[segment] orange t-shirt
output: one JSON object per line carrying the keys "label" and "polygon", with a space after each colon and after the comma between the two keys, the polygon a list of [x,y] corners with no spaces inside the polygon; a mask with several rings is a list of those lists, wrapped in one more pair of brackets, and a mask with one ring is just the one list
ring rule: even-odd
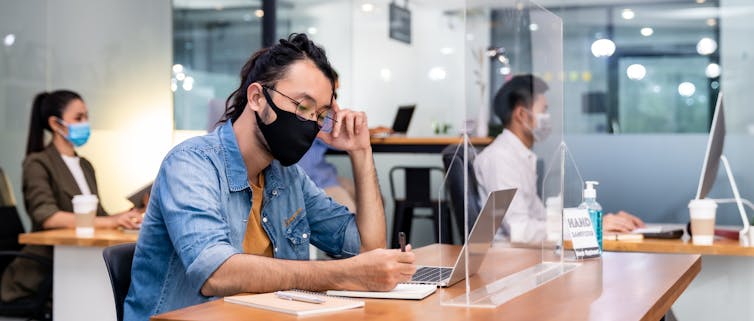
{"label": "orange t-shirt", "polygon": [[262,223],[261,213],[263,200],[264,186],[264,177],[263,173],[259,173],[259,182],[260,186],[256,186],[250,182],[250,186],[252,191],[251,210],[249,214],[246,230],[243,243],[244,252],[248,254],[273,257],[272,245],[268,236],[262,226],[261,221]]}

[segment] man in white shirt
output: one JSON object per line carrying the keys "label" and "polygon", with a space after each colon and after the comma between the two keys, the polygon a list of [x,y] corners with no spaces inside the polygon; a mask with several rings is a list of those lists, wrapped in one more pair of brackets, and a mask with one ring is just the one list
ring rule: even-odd
{"label": "man in white shirt", "polygon": [[[503,222],[504,230],[514,232],[515,242],[534,243],[546,239],[546,210],[537,193],[537,178],[536,169],[537,157],[531,149],[535,142],[544,140],[550,133],[551,129],[547,103],[544,93],[548,90],[547,84],[538,77],[530,75],[518,75],[506,82],[496,95],[493,103],[495,113],[502,121],[505,130],[475,158],[474,167],[481,199],[485,199],[488,192],[500,189],[515,187],[518,191],[509,208]],[[616,214],[608,214],[603,217],[603,231],[626,232],[645,225],[640,219],[628,213],[621,211]]]}

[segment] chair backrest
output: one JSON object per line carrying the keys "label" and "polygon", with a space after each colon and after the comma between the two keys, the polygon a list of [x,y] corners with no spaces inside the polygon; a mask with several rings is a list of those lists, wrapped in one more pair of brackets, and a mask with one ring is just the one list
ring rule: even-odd
{"label": "chair backrest", "polygon": [[[8,179],[0,167],[0,251],[19,251],[23,246],[18,243],[18,235],[25,232],[16,207],[12,189]],[[10,256],[0,257],[0,276],[14,258]]]}
{"label": "chair backrest", "polygon": [[463,221],[464,215],[464,207],[466,207],[468,212],[468,218],[467,223],[470,231],[481,209],[480,199],[477,188],[478,186],[473,166],[474,156],[475,152],[468,151],[468,163],[465,169],[468,173],[468,188],[465,192],[470,203],[464,204],[464,169],[463,162],[464,158],[463,149],[460,149],[458,145],[448,145],[442,152],[443,163],[446,171],[448,173],[446,187],[449,193],[449,197],[452,209],[458,226],[459,234],[463,239],[464,231]]}
{"label": "chair backrest", "polygon": [[105,248],[103,252],[103,256],[111,282],[115,303],[118,321],[123,321],[123,307],[131,282],[131,269],[136,243],[126,243],[112,246]]}
{"label": "chair backrest", "polygon": [[437,177],[441,177],[444,173],[443,169],[438,167],[411,167],[397,166],[390,169],[389,176],[391,194],[394,201],[398,197],[395,190],[395,174],[399,171],[403,171],[405,176],[404,179],[404,185],[405,201],[415,203],[429,204],[433,198],[431,194],[432,186],[431,180],[432,172],[435,171]]}
{"label": "chair backrest", "polygon": [[10,181],[1,168],[0,169],[0,206],[5,207],[11,206],[15,206],[16,204],[12,188]]}

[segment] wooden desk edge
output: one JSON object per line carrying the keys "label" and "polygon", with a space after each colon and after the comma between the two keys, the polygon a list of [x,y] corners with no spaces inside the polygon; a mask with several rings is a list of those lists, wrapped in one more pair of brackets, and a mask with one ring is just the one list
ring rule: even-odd
{"label": "wooden desk edge", "polygon": [[83,246],[104,247],[126,243],[132,243],[137,241],[138,235],[134,234],[128,234],[118,230],[114,230],[102,232],[102,235],[98,236],[96,231],[94,237],[77,237],[72,229],[69,230],[51,230],[20,234],[18,238],[20,244],[51,246]]}
{"label": "wooden desk edge", "polygon": [[[457,137],[417,137],[395,136],[389,137],[374,137],[370,138],[370,144],[397,145],[448,145],[461,143],[463,138],[459,136]],[[488,145],[493,141],[494,137],[470,137],[470,142],[475,145]]]}
{"label": "wooden desk edge", "polygon": [[671,286],[667,292],[663,294],[642,319],[648,321],[661,320],[664,316],[671,308],[674,303],[687,288],[696,276],[700,273],[702,264],[701,256],[697,254],[691,267]]}

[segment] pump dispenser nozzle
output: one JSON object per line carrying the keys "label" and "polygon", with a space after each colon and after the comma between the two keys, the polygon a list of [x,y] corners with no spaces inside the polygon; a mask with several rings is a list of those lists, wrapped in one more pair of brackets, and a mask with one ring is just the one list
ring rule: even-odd
{"label": "pump dispenser nozzle", "polygon": [[599,185],[599,181],[585,181],[586,187],[583,192],[583,196],[586,200],[587,198],[596,199],[596,191],[594,187],[595,185]]}

